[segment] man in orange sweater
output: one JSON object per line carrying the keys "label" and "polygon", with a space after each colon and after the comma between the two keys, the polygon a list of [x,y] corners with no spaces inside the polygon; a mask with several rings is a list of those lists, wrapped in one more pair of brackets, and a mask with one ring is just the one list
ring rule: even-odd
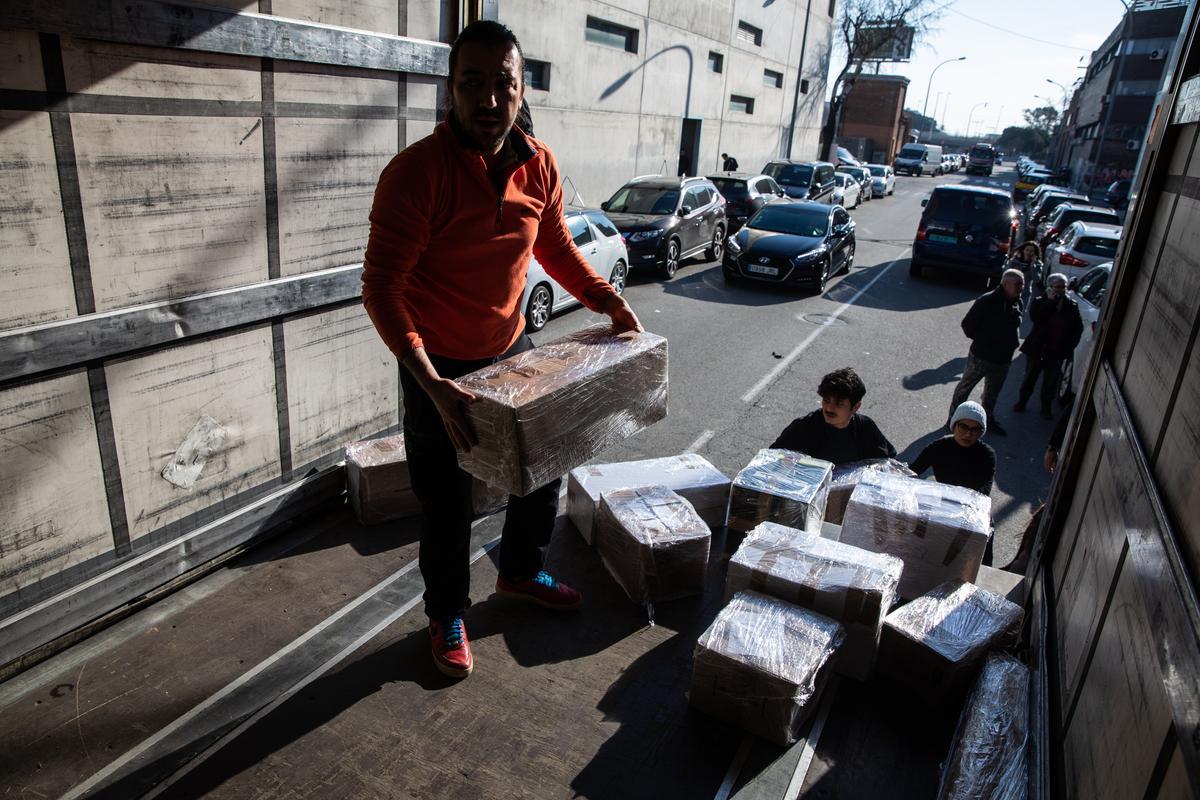
{"label": "man in orange sweater", "polygon": [[[380,336],[404,366],[400,377],[405,398],[404,431],[413,489],[422,505],[419,563],[426,586],[424,598],[435,664],[445,674],[463,678],[472,671],[473,661],[463,619],[469,601],[469,545],[471,516],[471,478],[457,466],[456,449],[468,450],[476,441],[463,407],[475,399],[453,379],[531,348],[519,306],[531,252],[549,274],[590,309],[610,316],[615,332],[642,329],[630,307],[589,265],[576,248],[563,219],[561,181],[555,159],[546,145],[513,126],[524,95],[524,54],[513,32],[497,22],[479,21],[464,28],[449,54],[449,117],[429,136],[400,152],[383,171],[375,193],[363,278],[363,303]],[[561,610],[579,607],[580,594],[543,571],[542,554],[556,520],[560,479],[524,497],[510,497],[501,542],[497,593]]]}

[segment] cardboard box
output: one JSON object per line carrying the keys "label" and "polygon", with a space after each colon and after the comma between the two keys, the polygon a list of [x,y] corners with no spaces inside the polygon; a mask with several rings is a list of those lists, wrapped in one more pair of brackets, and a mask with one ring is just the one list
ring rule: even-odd
{"label": "cardboard box", "polygon": [[839,525],[843,522],[845,510],[854,488],[870,473],[877,473],[916,477],[906,464],[895,459],[868,459],[833,467],[830,488],[825,515],[825,521]]}
{"label": "cardboard box", "polygon": [[739,473],[732,483],[727,526],[732,530],[747,532],[762,522],[770,521],[801,530],[819,532],[824,515],[832,469],[832,463],[791,451],[780,449],[762,449]]}
{"label": "cardboard box", "polygon": [[1001,596],[969,583],[952,580],[885,616],[880,645],[879,668],[897,681],[931,700],[957,700],[970,688],[982,659],[991,651],[1014,647],[1018,641],[1023,618],[1023,609]]}
{"label": "cardboard box", "polygon": [[629,489],[616,489],[602,493],[595,521],[595,546],[608,570],[633,601],[644,604],[668,600],[703,592],[711,542],[710,530],[688,501],[668,488],[655,486]]}
{"label": "cardboard box", "polygon": [[899,589],[900,596],[907,599],[916,597],[949,580],[973,581],[976,577],[991,533],[990,498],[970,489],[900,476],[873,473],[865,476],[852,493],[843,522],[840,541],[873,551],[887,553],[901,558],[905,566]]}
{"label": "cardboard box", "polygon": [[903,565],[899,559],[826,539],[814,533],[796,530],[773,523],[762,523],[749,533],[729,562],[726,583],[726,598],[742,590],[751,589],[795,604],[828,617],[842,624],[847,635],[838,655],[836,671],[858,680],[867,680],[873,668],[883,619],[895,599]]}
{"label": "cardboard box", "polygon": [[689,702],[698,709],[785,747],[795,742],[802,726],[815,707],[828,676],[832,660],[845,635],[840,623],[786,602],[751,591],[738,592],[697,641]]}
{"label": "cardboard box", "polygon": [[612,335],[608,323],[590,327],[459,378],[458,384],[479,398],[466,408],[479,442],[468,452],[459,454],[459,464],[468,472],[515,495],[523,496],[591,459],[611,445],[621,441],[665,417],[667,409],[667,341],[652,333]]}
{"label": "cardboard box", "polygon": [[568,480],[567,511],[570,518],[585,540],[591,543],[594,516],[599,506],[601,493],[612,489],[663,486],[676,492],[690,502],[696,511],[711,529],[723,526],[728,503],[730,480],[706,459],[695,453],[662,458],[582,466],[571,471]]}

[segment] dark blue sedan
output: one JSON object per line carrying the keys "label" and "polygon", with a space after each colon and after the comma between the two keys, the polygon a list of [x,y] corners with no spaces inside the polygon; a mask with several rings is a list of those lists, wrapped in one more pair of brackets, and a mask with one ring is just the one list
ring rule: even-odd
{"label": "dark blue sedan", "polygon": [[854,222],[844,208],[811,202],[794,202],[765,206],[754,215],[738,233],[727,240],[722,269],[727,281],[743,279],[811,289],[822,293],[829,278],[852,265],[856,246]]}

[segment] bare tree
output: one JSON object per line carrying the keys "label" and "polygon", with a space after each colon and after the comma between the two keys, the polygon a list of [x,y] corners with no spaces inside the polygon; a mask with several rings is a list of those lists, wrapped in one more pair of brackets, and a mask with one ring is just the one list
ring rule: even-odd
{"label": "bare tree", "polygon": [[887,59],[891,54],[895,39],[907,29],[911,29],[914,45],[929,33],[933,24],[940,16],[946,4],[937,0],[841,0],[837,34],[839,45],[846,54],[846,62],[834,80],[829,113],[823,137],[826,147],[826,157],[836,163],[836,140],[845,99],[856,78],[863,73],[865,65]]}

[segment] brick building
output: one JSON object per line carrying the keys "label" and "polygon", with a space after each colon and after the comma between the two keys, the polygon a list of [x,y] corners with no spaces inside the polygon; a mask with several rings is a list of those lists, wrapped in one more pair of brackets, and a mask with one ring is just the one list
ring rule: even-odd
{"label": "brick building", "polygon": [[903,114],[909,81],[906,77],[893,75],[859,75],[849,90],[843,111],[838,141],[860,159],[876,163],[892,163],[897,151],[906,141],[907,127],[904,123]]}

